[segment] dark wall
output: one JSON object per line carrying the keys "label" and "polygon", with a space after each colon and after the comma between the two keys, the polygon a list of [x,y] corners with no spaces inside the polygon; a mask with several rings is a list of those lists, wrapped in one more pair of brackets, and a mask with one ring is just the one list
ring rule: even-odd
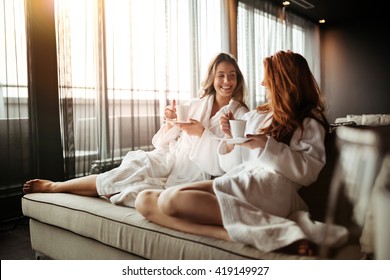
{"label": "dark wall", "polygon": [[390,113],[390,70],[389,72],[390,53],[386,48],[386,37],[385,26],[378,22],[371,20],[369,24],[365,23],[351,24],[340,25],[321,29],[322,67],[321,87],[325,95],[328,107],[328,120],[332,122],[339,117],[344,117],[348,114],[369,114]]}

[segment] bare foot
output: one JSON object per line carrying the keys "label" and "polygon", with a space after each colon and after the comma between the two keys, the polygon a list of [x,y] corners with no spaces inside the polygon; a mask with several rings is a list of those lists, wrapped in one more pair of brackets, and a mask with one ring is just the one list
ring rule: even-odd
{"label": "bare foot", "polygon": [[43,192],[54,192],[54,190],[56,183],[49,180],[35,179],[34,179],[26,182],[23,186],[23,191],[26,195],[26,193]]}

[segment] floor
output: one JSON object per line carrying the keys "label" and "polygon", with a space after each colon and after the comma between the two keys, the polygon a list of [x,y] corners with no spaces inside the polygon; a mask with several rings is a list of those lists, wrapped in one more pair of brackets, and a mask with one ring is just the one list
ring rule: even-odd
{"label": "floor", "polygon": [[22,217],[3,222],[0,223],[0,260],[35,260],[35,254],[31,247],[30,241],[29,228],[29,221],[27,217]]}

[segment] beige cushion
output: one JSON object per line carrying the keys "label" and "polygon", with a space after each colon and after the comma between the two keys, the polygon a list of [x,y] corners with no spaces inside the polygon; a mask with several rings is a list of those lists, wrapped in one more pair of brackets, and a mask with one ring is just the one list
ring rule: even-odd
{"label": "beige cushion", "polygon": [[[265,253],[252,247],[242,244],[184,233],[163,227],[150,222],[142,217],[135,209],[114,205],[104,198],[95,198],[61,193],[57,194],[37,193],[25,194],[22,200],[22,208],[24,215],[43,224],[53,226],[53,235],[56,227],[61,230],[65,229],[69,233],[77,235],[91,241],[97,241],[111,248],[119,249],[145,259],[276,259],[307,259],[307,257],[291,255],[273,252]],[[56,246],[55,242],[62,242],[54,237],[50,240],[38,240],[45,237],[38,236],[31,236],[36,244],[44,244],[45,247]],[[69,242],[68,246],[75,250],[82,250],[83,246],[73,244]],[[90,258],[90,255],[79,252],[78,258]],[[34,248],[44,254],[47,249]],[[65,259],[71,256],[57,255]],[[107,259],[114,255],[107,255]],[[37,234],[32,231],[32,235]]]}

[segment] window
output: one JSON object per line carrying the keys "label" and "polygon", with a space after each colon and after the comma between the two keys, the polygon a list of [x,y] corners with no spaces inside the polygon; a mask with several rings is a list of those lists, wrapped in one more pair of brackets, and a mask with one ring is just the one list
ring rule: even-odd
{"label": "window", "polygon": [[[205,0],[197,1],[126,0],[104,1],[87,0],[83,1],[71,0],[56,0],[56,23],[60,95],[62,115],[62,131],[64,142],[64,157],[76,156],[77,174],[89,173],[90,161],[122,158],[129,150],[142,149],[152,149],[151,140],[163,121],[163,110],[170,100],[175,99],[179,102],[183,102],[198,95],[199,86],[211,58],[220,51],[228,51],[227,19],[225,20],[225,1],[219,0],[209,1]],[[74,139],[69,137],[74,131]]]}
{"label": "window", "polygon": [[315,77],[320,81],[320,60],[319,29],[317,25],[309,21],[286,11],[284,18],[280,17],[282,8],[269,1],[240,0],[238,7],[238,18],[237,22],[238,59],[244,75],[247,79],[248,87],[251,94],[250,107],[254,108],[265,101],[265,89],[261,84],[263,77],[263,59],[279,50],[290,50],[302,54],[307,60]]}
{"label": "window", "polygon": [[24,1],[20,0],[12,1],[0,0],[0,58],[0,119],[9,118],[28,118],[27,103],[27,68],[25,28],[24,9]]}

